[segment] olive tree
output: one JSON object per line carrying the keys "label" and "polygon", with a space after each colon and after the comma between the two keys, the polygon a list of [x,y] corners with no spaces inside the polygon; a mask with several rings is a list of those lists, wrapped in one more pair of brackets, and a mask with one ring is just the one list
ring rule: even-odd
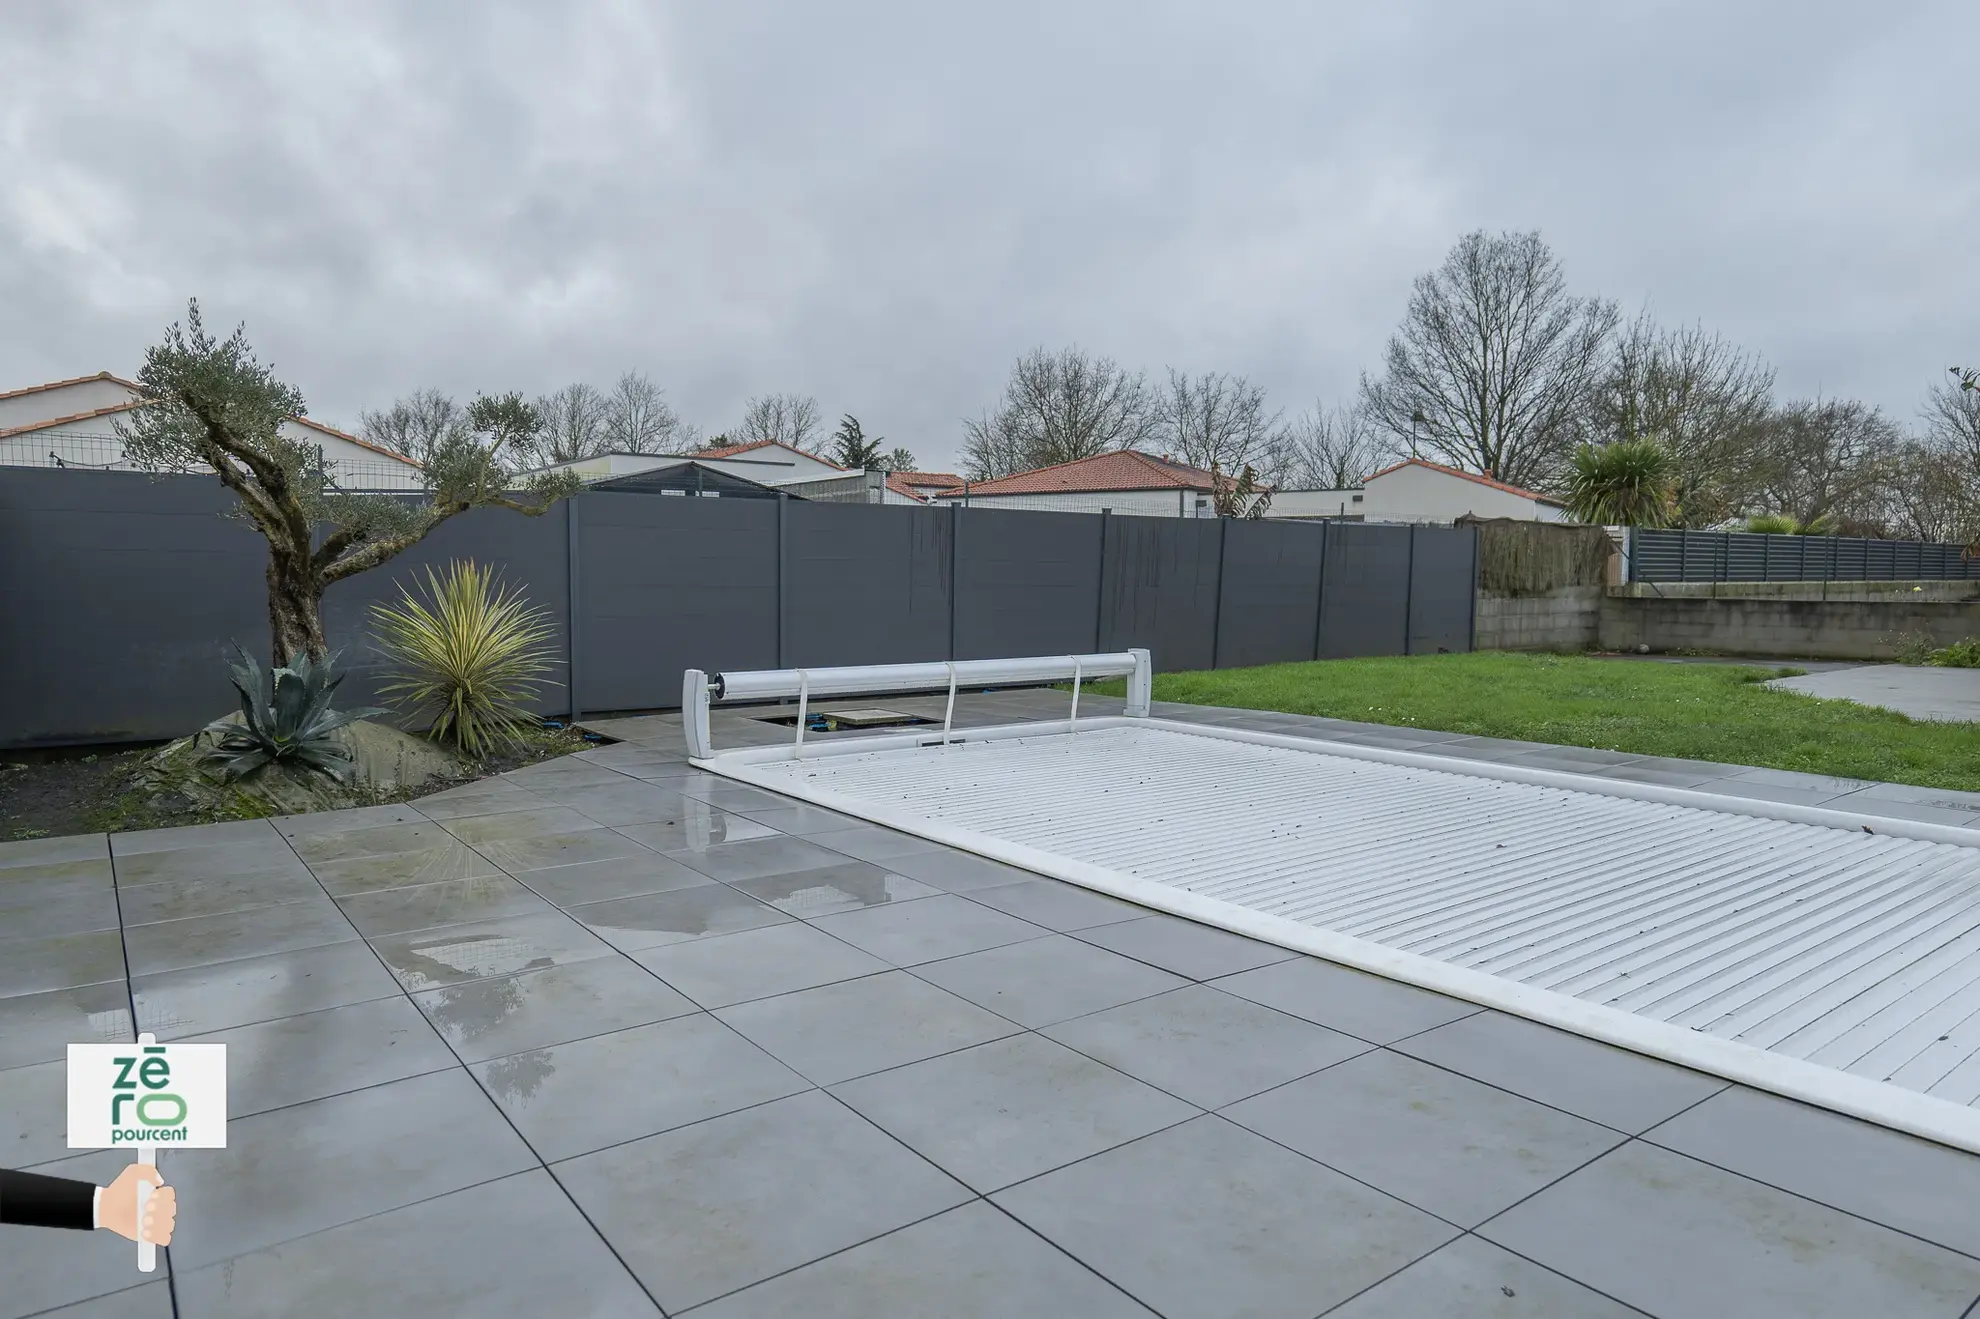
{"label": "olive tree", "polygon": [[239,501],[232,513],[251,523],[268,542],[268,611],[275,662],[302,654],[320,662],[328,653],[319,605],[328,586],[383,564],[421,541],[444,522],[475,507],[494,506],[536,517],[579,486],[567,472],[518,477],[504,461],[539,429],[533,409],[517,394],[478,398],[465,409],[465,423],[444,429],[425,451],[421,492],[407,495],[341,490],[319,446],[284,433],[283,423],[306,413],[303,395],[256,358],[241,327],[221,341],[208,334],[195,301],[182,324],[169,326],[162,341],[148,350],[138,378],[143,402],[117,430],[132,464],[155,472],[210,468]]}

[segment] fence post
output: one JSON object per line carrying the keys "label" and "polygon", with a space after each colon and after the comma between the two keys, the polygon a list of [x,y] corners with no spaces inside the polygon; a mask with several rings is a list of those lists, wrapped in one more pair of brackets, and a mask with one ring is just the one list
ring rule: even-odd
{"label": "fence post", "polygon": [[1098,570],[1096,580],[1096,596],[1093,651],[1098,654],[1105,650],[1102,636],[1106,598],[1105,577],[1107,566],[1106,552],[1110,521],[1110,508],[1102,508],[1099,517],[1099,537]]}
{"label": "fence post", "polygon": [[568,649],[567,690],[570,704],[569,723],[576,724],[583,718],[579,687],[580,619],[580,543],[577,507],[579,495],[572,495],[565,500],[567,532],[567,645]]}
{"label": "fence post", "polygon": [[[1474,524],[1473,529],[1472,557],[1473,561],[1467,643],[1467,653],[1476,652],[1476,636],[1477,606],[1482,575],[1482,529]],[[1625,564],[1627,568],[1628,558],[1626,553]],[[1626,544],[1628,537],[1626,529]]]}
{"label": "fence post", "polygon": [[957,659],[957,621],[960,609],[960,602],[958,596],[961,516],[963,504],[952,501],[950,523],[949,590],[949,659]]}
{"label": "fence post", "polygon": [[1402,654],[1406,656],[1413,653],[1413,568],[1418,529],[1418,524],[1409,523],[1406,542],[1404,602],[1405,606],[1403,647]]}
{"label": "fence post", "polygon": [[1230,518],[1220,516],[1216,578],[1216,595],[1213,614],[1212,651],[1212,670],[1221,667],[1221,636],[1223,612],[1226,551]]}
{"label": "fence post", "polygon": [[775,605],[774,640],[775,667],[781,669],[787,667],[786,650],[786,559],[788,506],[790,497],[788,493],[780,491],[777,496],[774,538]]}
{"label": "fence post", "polygon": [[1333,524],[1332,519],[1322,519],[1321,524],[1321,552],[1318,579],[1316,586],[1316,610],[1313,645],[1313,657],[1316,661],[1320,658],[1324,609],[1326,571],[1331,553],[1331,531]]}

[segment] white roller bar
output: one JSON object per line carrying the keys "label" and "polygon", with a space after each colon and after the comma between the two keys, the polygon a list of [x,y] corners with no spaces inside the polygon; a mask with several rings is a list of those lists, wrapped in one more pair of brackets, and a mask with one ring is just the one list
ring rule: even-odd
{"label": "white roller bar", "polygon": [[1077,718],[1079,683],[1096,678],[1126,677],[1129,681],[1124,715],[1144,718],[1149,712],[1152,689],[1151,659],[1147,649],[1133,649],[1125,652],[997,659],[727,672],[712,675],[693,668],[684,673],[682,706],[689,756],[700,759],[714,754],[709,731],[709,712],[712,702],[799,700],[797,731],[790,755],[802,755],[809,698],[947,690],[948,702],[941,740],[949,741],[957,690],[1074,682],[1070,718]]}

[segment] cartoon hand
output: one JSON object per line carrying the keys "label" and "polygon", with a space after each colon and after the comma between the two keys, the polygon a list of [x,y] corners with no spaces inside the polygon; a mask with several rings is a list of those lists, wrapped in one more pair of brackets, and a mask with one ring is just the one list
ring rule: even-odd
{"label": "cartoon hand", "polygon": [[148,1183],[154,1187],[147,1204],[144,1225],[144,1239],[154,1244],[169,1246],[176,1218],[176,1197],[173,1188],[166,1186],[156,1168],[150,1165],[134,1164],[125,1168],[111,1185],[102,1190],[98,1210],[98,1225],[133,1241],[139,1240],[137,1217],[137,1188],[140,1181]]}

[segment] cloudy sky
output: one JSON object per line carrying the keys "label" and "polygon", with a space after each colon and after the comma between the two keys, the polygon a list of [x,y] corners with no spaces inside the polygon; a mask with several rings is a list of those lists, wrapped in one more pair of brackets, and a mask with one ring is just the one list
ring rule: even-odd
{"label": "cloudy sky", "polygon": [[733,423],[751,393],[794,390],[943,466],[1023,349],[1074,342],[1154,373],[1169,365],[1249,374],[1289,410],[1346,397],[1400,317],[1411,281],[1468,229],[1540,228],[1565,262],[1572,287],[1721,331],[1776,364],[1783,392],[1859,395],[1907,418],[1950,363],[1980,363],[1980,94],[1971,54],[1980,30],[1963,0],[1741,2],[1125,3],[634,3],[23,3],[0,8],[0,389],[103,369],[127,373],[191,295],[219,322],[246,321],[254,342],[333,424],[417,387],[537,392],[638,368],[655,377],[684,415],[711,433]]}

